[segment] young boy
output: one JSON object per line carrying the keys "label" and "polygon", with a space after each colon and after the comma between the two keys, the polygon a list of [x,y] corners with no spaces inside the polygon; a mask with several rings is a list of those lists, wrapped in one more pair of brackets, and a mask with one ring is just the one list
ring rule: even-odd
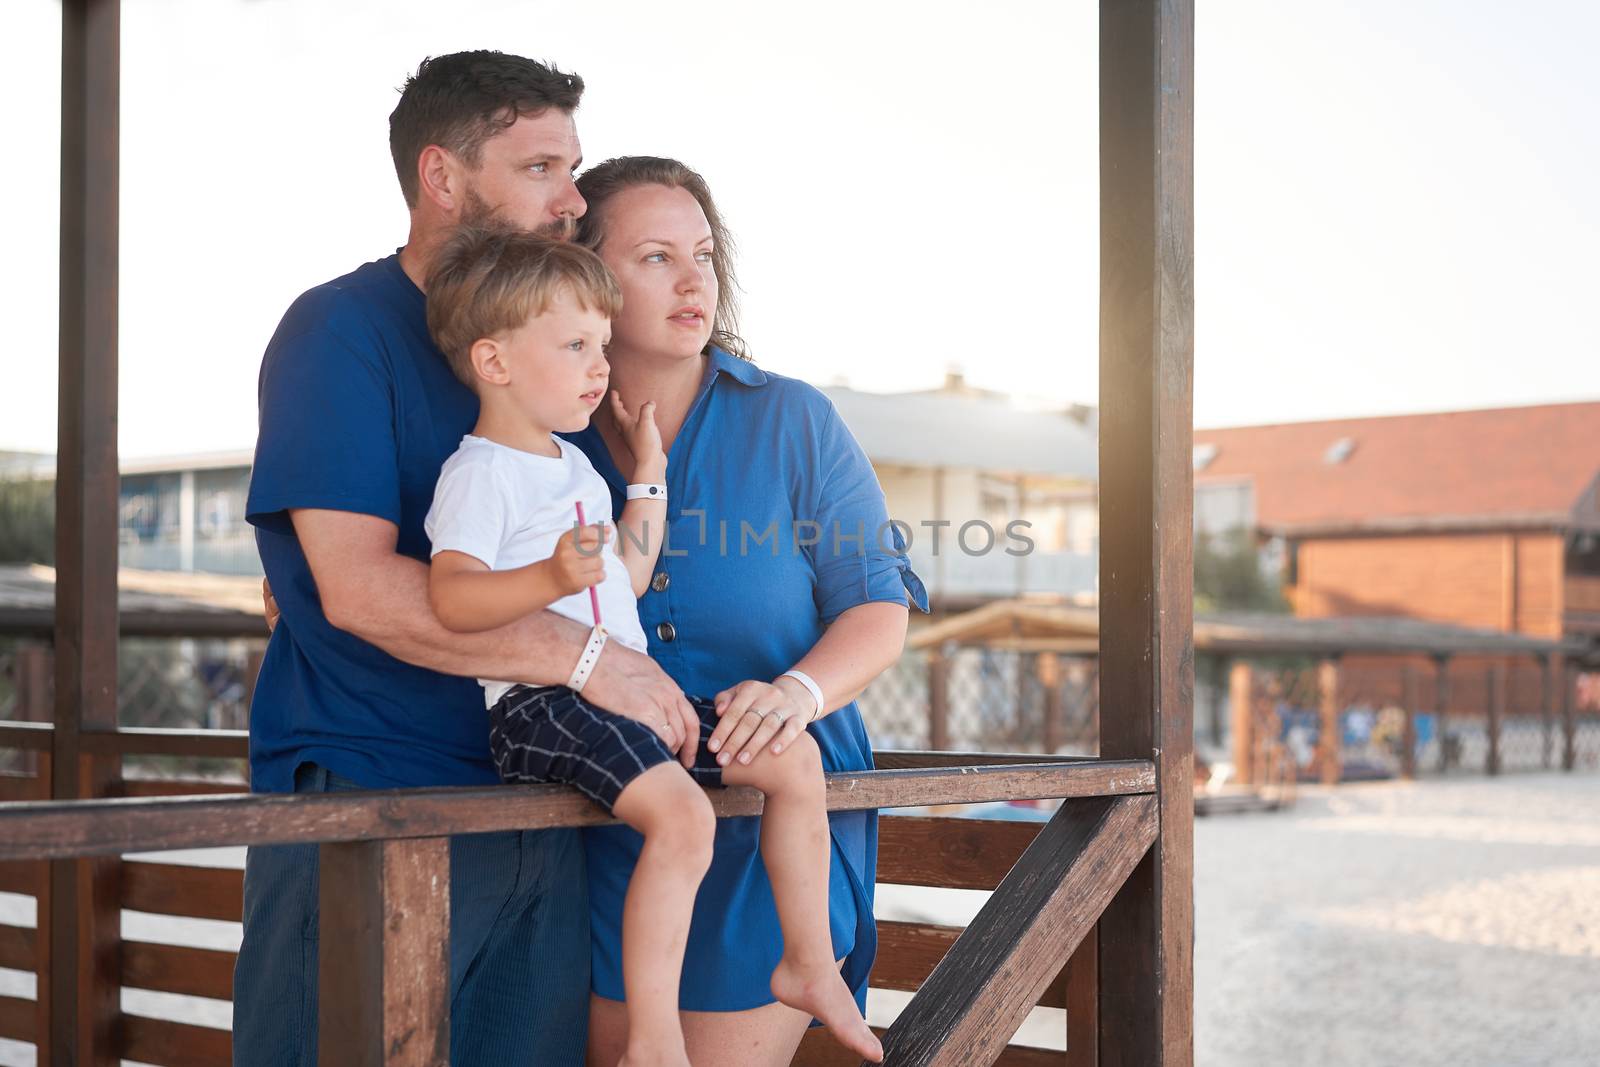
{"label": "young boy", "polygon": [[[624,902],[622,959],[629,1025],[624,1064],[688,1064],[678,1014],[678,987],[696,890],[710,864],[716,820],[701,785],[753,784],[766,794],[761,845],[784,933],[784,956],[772,978],[774,996],[830,1025],[841,1040],[871,1059],[882,1053],[834,964],[827,923],[828,831],[817,745],[803,732],[784,754],[721,768],[704,744],[718,721],[712,702],[690,697],[698,723],[642,722],[596,707],[580,695],[608,639],[647,651],[636,605],[654,569],[666,524],[666,460],[650,401],[629,408],[612,393],[613,413],[636,460],[613,551],[609,546],[610,491],[583,453],[554,433],[581,430],[606,396],[609,370],[603,353],[622,295],[600,258],[580,247],[517,233],[467,229],[446,245],[428,279],[427,317],[430,330],[456,374],[480,396],[479,422],[442,469],[425,527],[433,545],[429,595],[439,620],[452,631],[486,630],[546,608],[595,627],[567,686],[535,688],[508,680],[481,679],[490,713],[492,755],[504,781],[570,783],[645,838]],[[696,757],[690,760],[683,728],[701,735]]]}

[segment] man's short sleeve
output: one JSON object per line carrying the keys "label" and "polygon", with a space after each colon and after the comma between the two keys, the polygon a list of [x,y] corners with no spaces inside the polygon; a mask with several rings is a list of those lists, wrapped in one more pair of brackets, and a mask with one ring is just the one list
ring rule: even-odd
{"label": "man's short sleeve", "polygon": [[364,351],[324,326],[315,326],[287,337],[275,337],[263,361],[259,387],[259,431],[247,506],[248,521],[278,532],[290,532],[287,510],[294,508],[320,508],[372,515],[400,525],[401,509],[394,381],[380,351]]}

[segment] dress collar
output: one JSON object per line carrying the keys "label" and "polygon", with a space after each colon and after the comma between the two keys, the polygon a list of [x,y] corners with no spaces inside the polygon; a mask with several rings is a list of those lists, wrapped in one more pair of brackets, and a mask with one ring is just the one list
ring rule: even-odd
{"label": "dress collar", "polygon": [[767,383],[769,376],[752,362],[734,355],[713,344],[709,349],[709,365],[712,375],[726,374],[746,387],[758,387]]}
{"label": "dress collar", "polygon": [[[688,425],[718,375],[725,374],[742,385],[753,388],[768,384],[768,375],[753,363],[713,345],[709,347],[707,367],[700,391],[691,407],[684,425]],[[558,435],[584,449],[598,472],[613,485],[619,487],[625,485],[625,480],[615,464],[601,434],[592,422],[582,431]]]}

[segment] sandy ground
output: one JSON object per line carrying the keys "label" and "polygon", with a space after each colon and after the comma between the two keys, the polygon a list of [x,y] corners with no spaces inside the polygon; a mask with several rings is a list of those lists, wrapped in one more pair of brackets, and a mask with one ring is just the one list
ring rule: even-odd
{"label": "sandy ground", "polygon": [[[1538,774],[1406,783],[1383,783],[1304,790],[1292,812],[1204,817],[1196,822],[1196,1062],[1203,1067],[1394,1065],[1410,1067],[1592,1067],[1600,1062],[1600,774]],[[964,924],[981,905],[986,893],[881,886],[879,917]],[[236,948],[238,925],[125,914],[128,936],[224,948]],[[228,1007],[220,1002],[124,991],[125,1010],[226,1027]],[[1017,1035],[1029,1044],[1062,1047],[1065,1021],[1060,1010],[1038,1010]],[[0,920],[25,924],[32,921],[32,900],[0,894]],[[872,1022],[889,1022],[906,997],[874,991],[868,1005]],[[0,969],[0,993],[32,996],[32,976]],[[0,1040],[0,1064],[33,1065],[32,1047]],[[240,862],[240,849],[181,856],[189,862],[228,865]]]}
{"label": "sandy ground", "polygon": [[1537,773],[1488,778],[1372,784],[1303,792],[1293,812],[1207,818],[1196,824],[1196,1060],[1200,1065],[1448,1065],[1454,1067],[1600,1064],[1600,774]]}
{"label": "sandy ground", "polygon": [[[1379,1067],[1488,1067],[1600,1065],[1600,774],[1545,773],[1305,789],[1289,812],[1205,817],[1196,822],[1196,1062],[1202,1067]],[[879,889],[879,917],[964,924],[987,894],[886,886]],[[1015,1040],[1043,1047],[1064,1047],[1064,1014],[1040,1009],[1025,1022]],[[908,995],[872,992],[868,1009],[874,1023],[890,1023]]]}

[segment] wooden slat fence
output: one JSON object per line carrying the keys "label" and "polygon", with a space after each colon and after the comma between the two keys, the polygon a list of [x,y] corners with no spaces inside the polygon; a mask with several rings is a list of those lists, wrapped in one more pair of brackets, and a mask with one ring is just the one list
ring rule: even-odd
{"label": "wooden slat fence", "polygon": [[[891,1043],[916,1030],[923,1045],[992,1046],[995,1064],[1085,1067],[1096,1062],[1096,946],[1092,924],[1116,883],[1099,853],[1115,853],[1129,869],[1153,837],[1153,767],[1144,761],[1069,760],[1044,763],[1034,756],[886,752],[878,755],[880,771],[830,776],[830,807],[837,809],[1061,796],[1084,817],[1048,823],[887,814],[881,821],[879,883],[996,890],[1012,875],[1061,898],[1053,912],[1035,901],[1012,906],[987,921],[1007,928],[982,934],[991,960],[981,987],[1008,1010],[971,998],[974,964],[960,961],[960,927],[889,921],[879,923],[880,949],[870,984],[876,989],[923,990],[949,957],[944,983],[961,987],[921,1009],[937,1022],[885,1032]],[[50,793],[46,776],[0,778],[0,891],[43,898],[50,863],[18,856],[117,855],[133,846],[155,849],[197,848],[226,843],[269,843],[323,834],[326,849],[370,849],[396,841],[431,846],[443,822],[477,830],[604,820],[597,810],[566,790],[539,787],[406,791],[293,798],[250,797],[214,783],[121,781],[124,797],[64,806],[36,802]],[[238,921],[242,904],[242,871],[133,859],[115,863],[119,908],[168,916]],[[121,939],[116,946],[117,972],[125,988],[230,1000],[235,952]],[[215,1028],[121,1013],[113,1025],[117,1055],[154,1064],[205,1067],[229,1063],[230,1035]],[[383,1030],[383,983],[361,984],[357,974],[420,972],[418,967],[376,966],[366,969],[336,969],[326,990],[333,998],[364,1000],[369,1027],[331,1027],[324,1052],[348,1063],[369,1029]],[[49,988],[48,958],[33,928],[0,924],[0,966],[39,973],[41,990]],[[1066,1009],[1066,1051],[1006,1044],[1016,1026],[1033,1006]],[[36,1041],[48,1001],[0,997],[0,1037]],[[849,1061],[821,1029],[808,1034],[795,1063],[815,1066]],[[173,736],[175,749],[237,756],[240,738]],[[730,788],[716,797],[720,815],[758,812],[760,795]],[[364,894],[349,891],[363,865],[358,857],[340,883],[357,912],[381,896],[379,879]],[[1029,964],[1006,986],[992,973],[1020,947]],[[965,999],[969,1032],[941,1033],[955,1017],[949,1002]],[[38,731],[0,730],[0,741],[39,745]],[[1097,835],[1111,804],[1128,825]],[[151,751],[150,736],[136,733],[125,742],[129,750]],[[417,1014],[403,990],[392,994],[407,1020]],[[360,917],[328,909],[324,921],[359,924]],[[1092,867],[1100,896],[1085,892],[1081,872]],[[102,737],[93,745],[116,752],[122,739]],[[1038,949],[1012,938],[1029,932]],[[439,950],[437,931],[421,940]],[[391,870],[390,884],[408,884]],[[1066,878],[1076,862],[1080,880]],[[428,869],[441,866],[435,850]],[[895,1062],[912,1062],[908,1049]]]}

